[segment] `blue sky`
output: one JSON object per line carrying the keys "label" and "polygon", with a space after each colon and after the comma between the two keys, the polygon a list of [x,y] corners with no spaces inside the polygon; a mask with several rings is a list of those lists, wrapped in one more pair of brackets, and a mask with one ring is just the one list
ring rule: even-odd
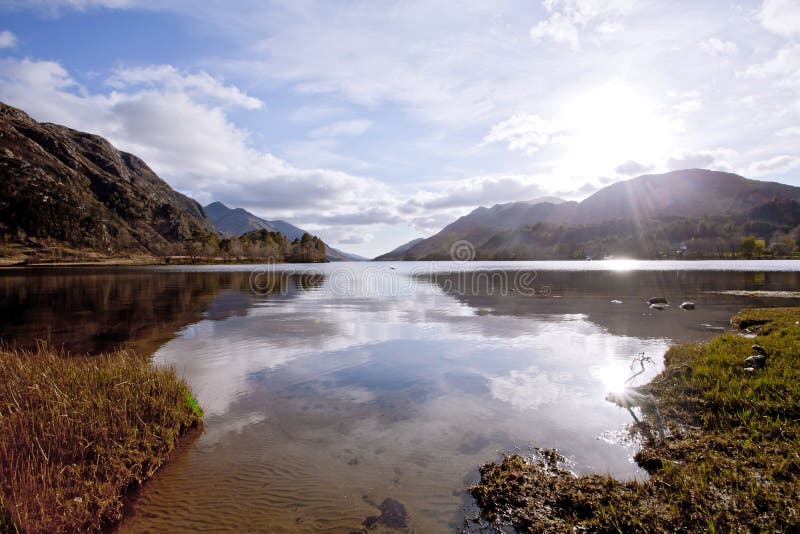
{"label": "blue sky", "polygon": [[800,4],[795,0],[676,2],[649,0],[440,1],[313,2],[146,0],[6,0],[0,4],[0,100],[24,109],[35,118],[105,135],[118,147],[141,156],[174,187],[205,204],[216,199],[268,218],[282,218],[317,233],[334,246],[373,257],[413,238],[429,235],[477,206],[553,195],[580,200],[609,182],[651,172],[698,166],[733,171],[748,177],[800,185]]}

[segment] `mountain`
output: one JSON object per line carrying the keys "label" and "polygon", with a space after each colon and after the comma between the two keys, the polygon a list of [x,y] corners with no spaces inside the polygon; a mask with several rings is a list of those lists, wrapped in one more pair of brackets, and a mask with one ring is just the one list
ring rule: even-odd
{"label": "mountain", "polygon": [[121,253],[163,254],[196,233],[213,231],[213,225],[197,202],[175,191],[136,156],[118,150],[102,137],[53,124],[39,123],[19,109],[0,103],[0,166],[2,173],[0,184],[0,237],[3,243],[20,245],[33,249],[60,247],[69,250],[90,250],[109,255]]}
{"label": "mountain", "polygon": [[750,209],[774,199],[789,199],[800,200],[800,188],[779,183],[750,180],[736,174],[698,169],[689,169],[654,175],[645,175],[631,180],[614,183],[602,189],[580,203],[577,222],[591,223],[613,219],[644,219],[656,217],[699,217],[711,215],[730,214]]}
{"label": "mountain", "polygon": [[[467,240],[474,246],[476,259],[541,259],[574,258],[612,254],[640,257],[661,257],[674,253],[676,245],[708,249],[704,253],[722,254],[735,251],[744,235],[754,235],[767,241],[776,234],[789,232],[800,223],[800,188],[778,183],[752,180],[730,173],[697,169],[689,169],[662,174],[642,176],[607,186],[581,202],[515,202],[478,208],[447,226],[437,234],[403,251],[385,254],[381,259],[425,260],[450,258],[450,248],[456,241]],[[771,214],[781,213],[779,221]]]}
{"label": "mountain", "polygon": [[[219,233],[230,236],[238,236],[256,230],[266,230],[282,234],[290,240],[299,239],[308,232],[282,220],[267,220],[259,217],[242,208],[231,208],[220,202],[213,202],[204,208],[214,227]],[[363,261],[367,258],[344,252],[326,245],[326,254],[329,261]]]}
{"label": "mountain", "polygon": [[213,202],[204,208],[210,220],[218,232],[225,235],[236,236],[255,230],[264,229],[282,234],[291,240],[300,239],[305,231],[287,222],[280,220],[269,221],[261,218],[241,208],[232,209],[220,202]]}
{"label": "mountain", "polygon": [[382,261],[385,259],[389,259],[394,258],[403,254],[420,242],[424,241],[424,238],[417,238],[399,246],[396,248],[384,254],[373,259],[376,261]]}
{"label": "mountain", "polygon": [[326,252],[328,260],[332,262],[347,261],[369,261],[369,258],[364,257],[356,254],[350,253],[345,252],[327,245]]}

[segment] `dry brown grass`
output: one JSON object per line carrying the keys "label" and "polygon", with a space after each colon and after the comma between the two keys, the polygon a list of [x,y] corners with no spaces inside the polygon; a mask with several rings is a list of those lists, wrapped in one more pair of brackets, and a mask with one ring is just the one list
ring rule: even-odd
{"label": "dry brown grass", "polygon": [[153,368],[146,359],[127,351],[92,357],[68,357],[43,347],[31,353],[0,347],[0,531],[49,532],[97,531],[121,518],[123,493],[150,477],[161,464],[187,429],[202,423],[202,414],[185,385],[171,370]]}

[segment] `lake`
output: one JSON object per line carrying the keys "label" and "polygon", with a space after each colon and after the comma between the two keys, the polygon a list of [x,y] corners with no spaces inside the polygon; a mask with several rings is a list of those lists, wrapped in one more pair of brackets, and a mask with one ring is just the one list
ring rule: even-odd
{"label": "lake", "polygon": [[[25,347],[42,340],[77,353],[95,353],[122,346],[150,355],[155,365],[173,366],[196,394],[207,415],[205,429],[190,436],[168,464],[132,498],[120,532],[213,530],[312,531],[359,531],[387,497],[399,501],[407,511],[409,531],[445,532],[464,528],[464,516],[476,513],[465,488],[478,478],[477,468],[503,451],[558,447],[575,473],[607,473],[624,478],[645,477],[632,460],[638,444],[625,430],[632,420],[628,412],[604,400],[606,393],[621,388],[632,373],[631,362],[642,351],[656,362],[634,381],[641,385],[660,370],[663,354],[673,342],[703,341],[729,328],[729,317],[743,307],[800,305],[800,261],[708,262],[595,262],[354,263],[311,265],[37,269],[0,271],[0,338]],[[665,311],[651,310],[644,301],[651,296],[665,296],[672,306]],[[680,302],[695,301],[695,311],[680,310]]]}

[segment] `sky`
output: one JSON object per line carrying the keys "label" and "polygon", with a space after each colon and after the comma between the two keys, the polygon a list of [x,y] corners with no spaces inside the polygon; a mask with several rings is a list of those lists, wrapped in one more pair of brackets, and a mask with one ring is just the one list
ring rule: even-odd
{"label": "sky", "polygon": [[36,119],[103,135],[119,148],[142,157],[169,185],[205,204],[216,200],[270,219],[284,219],[314,233],[335,247],[372,258],[411,239],[430,235],[478,206],[550,196],[580,200],[609,183],[643,174],[697,167],[731,171],[750,178],[800,185],[800,0],[767,0],[754,2],[630,0],[355,1],[175,0],[0,0],[0,100],[29,112]]}

